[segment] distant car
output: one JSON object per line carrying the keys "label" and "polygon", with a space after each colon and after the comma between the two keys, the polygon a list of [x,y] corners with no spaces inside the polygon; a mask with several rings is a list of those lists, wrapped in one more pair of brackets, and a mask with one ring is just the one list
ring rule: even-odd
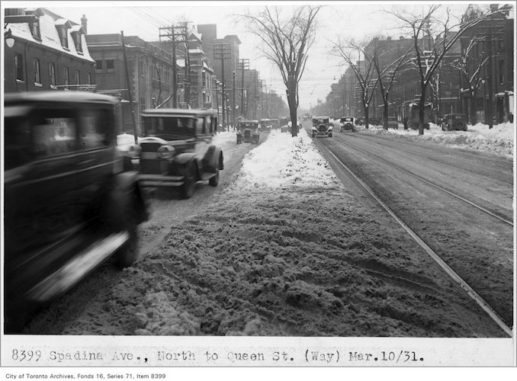
{"label": "distant car", "polygon": [[313,125],[311,131],[312,137],[323,136],[332,137],[333,133],[333,127],[330,122],[330,118],[327,116],[316,116],[312,118],[312,123]]}
{"label": "distant car", "polygon": [[258,144],[260,140],[260,123],[256,120],[243,120],[238,123],[237,128],[237,144],[243,143],[251,143]]}
{"label": "distant car", "polygon": [[463,131],[467,131],[467,125],[465,116],[462,114],[446,114],[441,121],[441,127],[442,131],[451,131],[456,130]]}
{"label": "distant car", "polygon": [[290,123],[288,118],[281,118],[279,119],[280,131],[281,133],[285,133],[289,131],[289,127],[288,124]]}
{"label": "distant car", "polygon": [[139,164],[139,178],[143,187],[162,187],[179,188],[184,198],[189,198],[193,195],[197,181],[207,181],[212,186],[217,186],[219,182],[219,171],[224,168],[224,160],[222,148],[210,143],[217,130],[217,112],[212,110],[178,109],[151,109],[142,111],[142,136],[138,140]]}
{"label": "distant car", "polygon": [[343,117],[339,120],[341,131],[342,132],[348,130],[355,131],[354,117]]}
{"label": "distant car", "polygon": [[5,248],[4,275],[4,319],[6,332],[17,332],[23,327],[36,306],[51,300],[68,290],[109,257],[114,257],[119,266],[130,266],[138,257],[137,225],[148,219],[148,209],[136,172],[124,172],[121,155],[116,149],[116,99],[105,95],[79,92],[35,92],[4,95],[4,146],[5,150],[4,175],[4,240]]}

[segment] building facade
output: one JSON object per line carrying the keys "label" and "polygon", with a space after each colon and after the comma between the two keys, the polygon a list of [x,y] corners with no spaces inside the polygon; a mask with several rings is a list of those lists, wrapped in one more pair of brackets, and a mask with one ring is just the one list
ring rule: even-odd
{"label": "building facade", "polygon": [[83,16],[83,25],[78,24],[64,18],[44,8],[35,9],[5,9],[4,29],[5,33],[4,44],[4,89],[6,93],[10,92],[56,90],[94,90],[96,81],[94,61],[91,56],[85,39],[86,29],[86,20]]}
{"label": "building facade", "polygon": [[[97,35],[87,35],[87,41],[91,55],[95,61],[95,71],[98,84],[96,91],[118,97],[121,101],[121,115],[122,131],[130,133],[134,131],[132,112],[135,118],[137,134],[140,132],[140,115],[142,111],[149,108],[164,107],[172,107],[172,59],[170,54],[136,36],[125,36],[124,41],[127,63],[124,57],[124,48],[122,42],[122,36],[118,34],[101,34]],[[129,78],[129,88],[127,83],[126,72],[126,64]]]}

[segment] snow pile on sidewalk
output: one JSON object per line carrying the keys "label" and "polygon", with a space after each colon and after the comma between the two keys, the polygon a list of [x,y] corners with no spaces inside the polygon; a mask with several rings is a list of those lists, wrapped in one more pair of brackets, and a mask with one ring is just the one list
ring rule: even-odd
{"label": "snow pile on sidewalk", "polygon": [[300,187],[317,186],[326,187],[330,185],[338,186],[338,182],[327,163],[315,149],[313,142],[303,128],[295,139],[289,134],[274,130],[270,134],[267,144],[263,144],[249,152],[243,163],[242,170],[234,192],[243,192],[251,188],[271,189],[284,188],[295,184]]}
{"label": "snow pile on sidewalk", "polygon": [[430,130],[424,130],[424,136],[419,136],[417,130],[404,130],[403,128],[395,129],[383,130],[382,126],[372,126],[367,130],[363,127],[358,129],[363,133],[382,134],[396,134],[412,140],[420,140],[430,141],[437,144],[448,145],[452,147],[476,150],[509,157],[513,156],[515,124],[509,123],[505,123],[496,125],[490,130],[487,125],[479,123],[473,126],[468,125],[468,131],[442,131],[440,126],[430,123]]}

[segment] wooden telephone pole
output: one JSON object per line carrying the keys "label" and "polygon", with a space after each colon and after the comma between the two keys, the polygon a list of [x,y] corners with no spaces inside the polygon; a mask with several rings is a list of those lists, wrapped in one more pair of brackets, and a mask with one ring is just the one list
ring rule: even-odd
{"label": "wooden telephone pole", "polygon": [[231,58],[230,49],[230,44],[226,43],[219,43],[214,45],[214,59],[221,59],[221,68],[222,76],[221,80],[222,84],[222,120],[223,128],[225,131],[227,126],[226,109],[226,101],[225,78],[225,60]]}
{"label": "wooden telephone pole", "polygon": [[244,93],[245,87],[245,70],[249,70],[249,59],[240,59],[239,62],[239,70],[241,70],[241,114],[244,118],[246,114],[245,111]]}

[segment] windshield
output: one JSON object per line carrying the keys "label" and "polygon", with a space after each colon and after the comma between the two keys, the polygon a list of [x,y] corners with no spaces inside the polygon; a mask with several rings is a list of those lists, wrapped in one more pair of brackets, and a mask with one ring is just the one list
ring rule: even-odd
{"label": "windshield", "polygon": [[195,136],[195,126],[194,119],[183,117],[143,117],[143,137],[158,137],[167,140],[172,140],[189,138]]}
{"label": "windshield", "polygon": [[258,126],[258,124],[254,122],[240,122],[239,124],[239,128],[257,128]]}

